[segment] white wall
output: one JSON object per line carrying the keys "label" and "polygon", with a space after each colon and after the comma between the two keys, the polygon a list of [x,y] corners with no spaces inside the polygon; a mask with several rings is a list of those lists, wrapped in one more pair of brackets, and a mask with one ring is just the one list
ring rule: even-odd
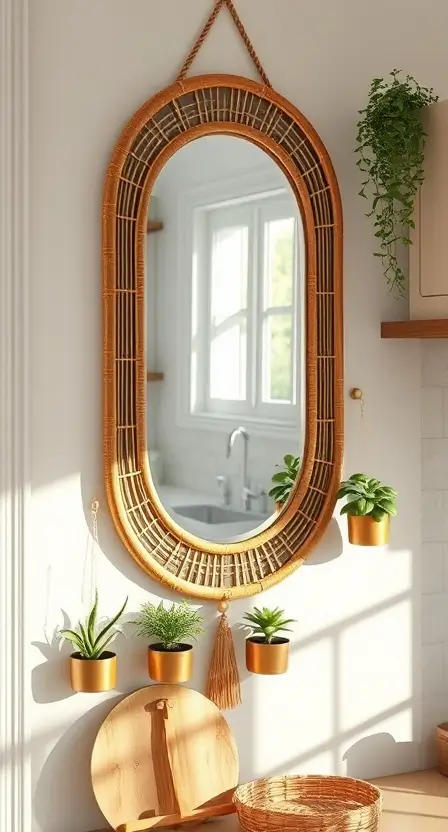
{"label": "white wall", "polygon": [[448,371],[448,346],[444,340],[422,343],[422,646],[423,690],[423,737],[425,758],[431,765],[434,761],[434,725],[447,720],[448,679]]}
{"label": "white wall", "polygon": [[[388,552],[358,550],[341,541],[335,523],[306,566],[263,598],[264,603],[280,603],[297,619],[291,673],[279,679],[250,679],[242,668],[244,706],[230,716],[240,748],[242,778],[285,771],[347,771],[361,776],[421,765],[420,454],[420,344],[380,341],[380,320],[407,314],[385,291],[377,260],[372,257],[372,228],[357,194],[359,183],[353,155],[357,111],[364,103],[371,78],[400,66],[447,98],[446,37],[448,7],[444,1],[378,0],[374,5],[347,0],[334,4],[238,0],[238,7],[275,87],[300,107],[320,133],[333,159],[342,190],[345,221],[345,303],[346,387],[362,386],[366,401],[366,437],[362,455],[357,405],[347,399],[345,472],[363,468],[397,487],[402,497]],[[33,547],[27,573],[31,638],[38,643],[61,621],[60,607],[74,617],[80,614],[90,501],[99,495],[101,549],[96,563],[104,612],[113,612],[126,591],[133,610],[148,594],[166,597],[164,590],[147,579],[123,549],[109,519],[102,486],[101,383],[100,215],[103,175],[113,145],[128,118],[145,99],[172,80],[211,5],[209,0],[127,0],[77,0],[42,0],[31,4],[31,295]],[[30,646],[29,659],[32,665],[31,744],[35,832],[78,832],[103,825],[89,787],[89,754],[95,730],[116,696],[70,695],[64,665],[53,648]],[[252,75],[252,68],[224,12],[195,64],[195,71],[228,71]],[[118,645],[121,663],[119,693],[145,683],[144,647],[133,640]],[[202,686],[210,643],[206,638],[198,648],[195,685]],[[231,619],[238,623],[246,603],[232,606]],[[212,606],[205,607],[208,622],[215,616]],[[241,657],[243,636],[236,632]]]}
{"label": "white wall", "polygon": [[[270,188],[289,188],[289,184],[281,171],[264,151],[246,141],[228,136],[211,136],[189,144],[173,157],[159,176],[155,188],[158,214],[165,224],[163,233],[148,235],[148,257],[155,250],[155,273],[148,269],[147,277],[148,295],[148,325],[151,329],[154,301],[157,309],[155,358],[154,365],[165,374],[163,384],[149,385],[148,436],[155,429],[155,444],[163,453],[164,483],[198,491],[219,499],[216,475],[224,475],[228,478],[234,507],[241,507],[242,493],[242,445],[237,444],[231,458],[226,460],[227,434],[241,423],[247,427],[249,435],[248,471],[252,486],[269,492],[273,471],[287,453],[302,454],[303,442],[299,429],[275,436],[275,430],[268,436],[253,430],[243,416],[229,421],[225,427],[213,430],[181,425],[185,420],[185,405],[183,399],[186,389],[185,376],[186,370],[185,353],[190,333],[188,295],[180,281],[191,282],[191,264],[185,238],[185,202],[193,195],[204,200],[203,189],[207,185],[210,200],[214,201],[213,184],[219,189],[227,184],[230,188],[243,177],[250,177],[250,194],[258,177],[260,191],[268,181]],[[263,510],[263,502],[253,503],[253,508]]]}

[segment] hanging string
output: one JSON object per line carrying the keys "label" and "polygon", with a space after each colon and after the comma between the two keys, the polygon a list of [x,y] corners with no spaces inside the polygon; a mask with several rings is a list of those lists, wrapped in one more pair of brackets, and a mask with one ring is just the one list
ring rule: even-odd
{"label": "hanging string", "polygon": [[365,404],[363,392],[360,388],[353,388],[350,392],[351,398],[359,404],[360,414],[360,423],[357,432],[358,439],[357,443],[358,447],[359,465],[359,472],[364,473],[365,456],[366,436]]}
{"label": "hanging string", "polygon": [[366,437],[366,431],[365,408],[365,404],[364,399],[362,394],[359,403],[360,407],[360,411],[361,431],[360,430],[361,438],[361,452],[360,456],[361,462],[361,466],[364,472],[365,459]]}
{"label": "hanging string", "polygon": [[177,78],[178,81],[182,81],[186,75],[209,33],[222,7],[226,5],[238,30],[250,56],[260,76],[265,84],[270,87],[272,86],[253,47],[248,35],[238,14],[232,0],[217,0],[213,9],[208,19],[183,65]]}
{"label": "hanging string", "polygon": [[99,504],[98,500],[94,499],[91,505],[92,536],[88,536],[86,548],[86,554],[84,563],[82,589],[82,603],[84,607],[89,607],[93,604],[96,586],[97,586],[97,551],[99,547],[97,514],[98,516]]}

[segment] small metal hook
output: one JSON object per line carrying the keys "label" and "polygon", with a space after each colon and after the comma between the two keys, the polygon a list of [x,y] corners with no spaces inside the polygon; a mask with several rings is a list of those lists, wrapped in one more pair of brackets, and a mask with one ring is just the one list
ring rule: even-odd
{"label": "small metal hook", "polygon": [[363,393],[361,389],[356,387],[350,390],[350,395],[351,399],[356,400],[362,400],[363,398]]}

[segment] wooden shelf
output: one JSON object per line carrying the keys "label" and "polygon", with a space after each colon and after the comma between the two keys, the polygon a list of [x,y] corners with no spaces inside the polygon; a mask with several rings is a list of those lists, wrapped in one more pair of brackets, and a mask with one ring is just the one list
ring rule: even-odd
{"label": "wooden shelf", "polygon": [[164,379],[164,373],[158,372],[152,372],[148,371],[147,374],[147,380],[148,382],[159,381],[163,381]]}
{"label": "wooden shelf", "polygon": [[147,229],[147,233],[154,233],[163,230],[164,226],[163,222],[150,220],[151,221],[148,221]]}
{"label": "wooden shelf", "polygon": [[437,339],[444,338],[448,338],[448,319],[434,319],[430,320],[389,321],[381,323],[381,337],[391,339],[417,338],[426,339],[432,338]]}

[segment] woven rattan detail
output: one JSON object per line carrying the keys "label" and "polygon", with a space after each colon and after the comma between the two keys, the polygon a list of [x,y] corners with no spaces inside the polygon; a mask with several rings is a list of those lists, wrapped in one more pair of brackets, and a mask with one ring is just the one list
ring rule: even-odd
{"label": "woven rattan detail", "polygon": [[[107,495],[117,529],[132,555],[146,571],[172,588],[197,597],[230,598],[253,594],[281,580],[301,564],[309,550],[319,539],[331,517],[340,476],[343,438],[342,374],[342,223],[339,193],[331,162],[316,133],[302,115],[287,101],[265,85],[234,76],[211,75],[180,81],[151,99],[134,116],[118,142],[106,178],[103,213],[104,384],[104,454]],[[185,532],[173,522],[160,504],[149,473],[146,439],[146,384],[144,314],[146,226],[149,196],[157,175],[173,153],[192,139],[215,132],[245,137],[264,149],[283,169],[297,197],[303,220],[307,250],[306,323],[307,346],[306,437],[300,481],[289,505],[269,528],[248,540],[230,544],[207,543]]]}
{"label": "woven rattan detail", "polygon": [[252,782],[239,787],[236,791],[234,798],[239,821],[244,832],[284,832],[284,830],[297,830],[297,832],[376,832],[379,828],[379,822],[381,810],[381,795],[379,789],[363,781],[338,776],[291,776],[266,779]]}

